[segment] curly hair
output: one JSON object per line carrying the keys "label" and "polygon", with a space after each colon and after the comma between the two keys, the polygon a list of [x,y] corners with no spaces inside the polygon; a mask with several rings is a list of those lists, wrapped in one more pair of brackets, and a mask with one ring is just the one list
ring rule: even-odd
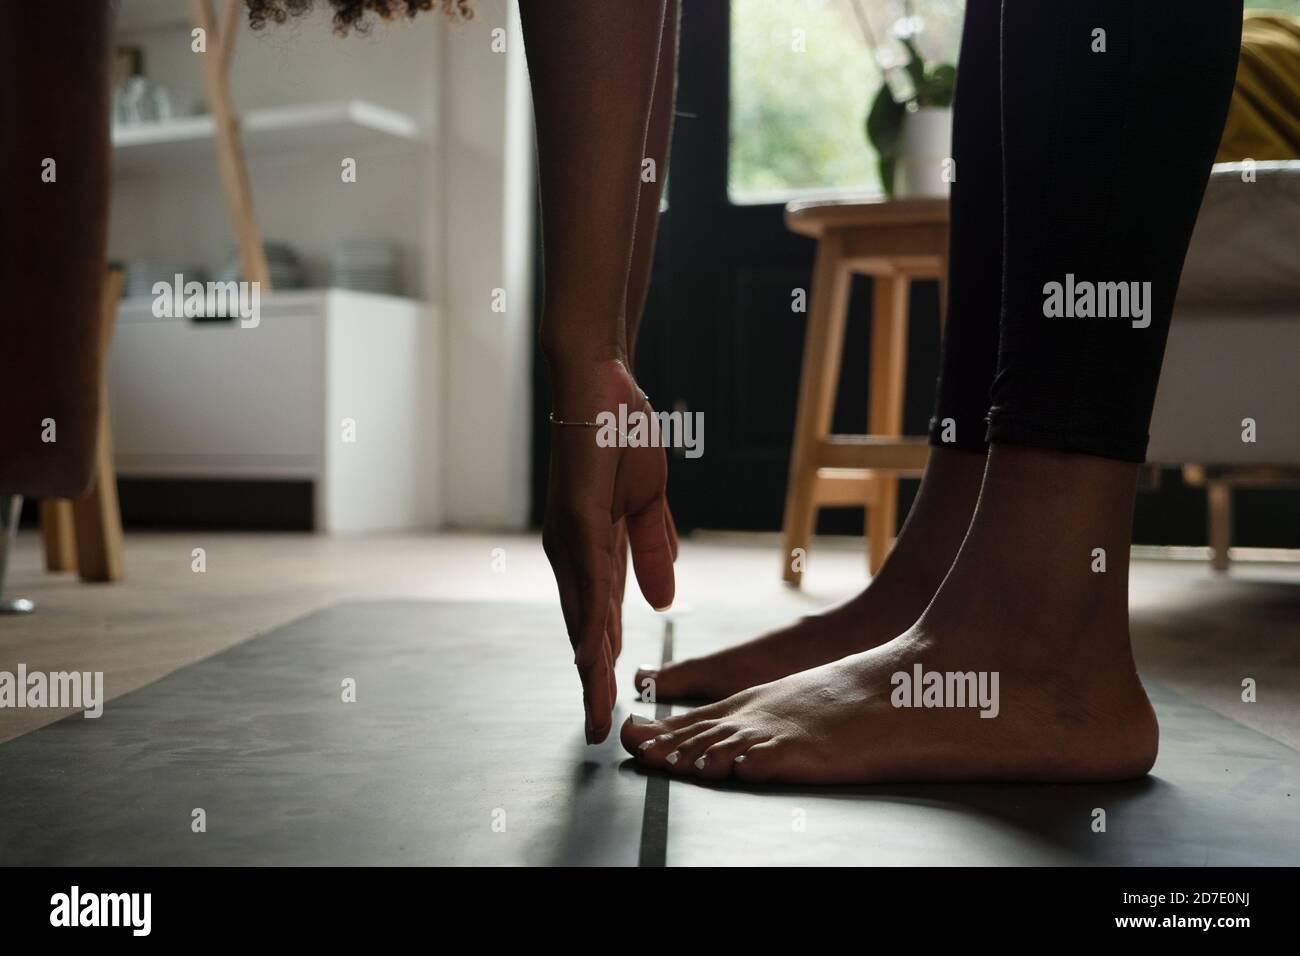
{"label": "curly hair", "polygon": [[[467,21],[473,17],[472,0],[328,0],[334,11],[333,20],[335,32],[345,36],[351,29],[361,33],[368,32],[372,24],[370,13],[386,20],[402,16],[413,18],[418,13],[440,6],[449,18]],[[245,0],[249,13],[250,27],[261,30],[268,22],[283,23],[291,16],[301,15],[313,6],[313,0]]]}

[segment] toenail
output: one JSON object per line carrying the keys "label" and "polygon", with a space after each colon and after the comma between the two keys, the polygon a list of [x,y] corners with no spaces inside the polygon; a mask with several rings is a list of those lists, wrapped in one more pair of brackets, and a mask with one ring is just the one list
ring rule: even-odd
{"label": "toenail", "polygon": [[639,751],[646,751],[656,743],[655,739],[651,739],[646,741],[639,745]]}
{"label": "toenail", "polygon": [[734,759],[734,763],[739,763],[744,762],[746,756],[742,754],[738,756]]}
{"label": "toenail", "polygon": [[705,756],[701,756],[694,761],[694,765],[696,768],[701,770],[705,768],[707,758]]}
{"label": "toenail", "polygon": [[679,757],[679,753],[675,751],[671,753],[666,757],[667,764],[674,765],[678,762]]}

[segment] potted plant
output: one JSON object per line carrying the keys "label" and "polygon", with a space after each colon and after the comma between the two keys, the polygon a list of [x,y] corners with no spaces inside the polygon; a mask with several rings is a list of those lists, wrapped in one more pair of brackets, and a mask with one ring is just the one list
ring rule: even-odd
{"label": "potted plant", "polygon": [[903,3],[902,16],[894,18],[886,44],[876,43],[859,0],[853,5],[883,73],[884,81],[875,96],[865,121],[866,136],[876,151],[882,188],[890,198],[902,196],[946,196],[951,176],[945,176],[951,154],[951,111],[957,67],[951,62],[927,62],[917,41],[925,26],[922,18],[914,14],[912,2]]}

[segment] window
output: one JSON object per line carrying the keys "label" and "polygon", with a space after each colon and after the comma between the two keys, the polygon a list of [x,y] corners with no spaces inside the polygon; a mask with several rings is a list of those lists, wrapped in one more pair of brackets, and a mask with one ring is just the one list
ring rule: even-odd
{"label": "window", "polygon": [[865,136],[865,117],[881,76],[848,0],[731,0],[729,197],[736,203],[778,202],[803,193],[880,192],[875,154]]}

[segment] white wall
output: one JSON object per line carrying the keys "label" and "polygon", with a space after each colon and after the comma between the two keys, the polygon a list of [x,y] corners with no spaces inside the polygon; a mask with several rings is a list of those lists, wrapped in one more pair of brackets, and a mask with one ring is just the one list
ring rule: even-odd
{"label": "white wall", "polygon": [[[448,418],[445,424],[446,498],[444,512],[450,524],[465,527],[525,528],[528,519],[531,403],[531,359],[534,337],[532,276],[534,190],[531,106],[516,4],[511,0],[481,0],[475,22],[447,30],[444,42],[442,129],[446,224],[446,317]],[[506,30],[506,53],[492,52],[492,30]],[[506,312],[492,312],[493,289],[505,289]]]}

